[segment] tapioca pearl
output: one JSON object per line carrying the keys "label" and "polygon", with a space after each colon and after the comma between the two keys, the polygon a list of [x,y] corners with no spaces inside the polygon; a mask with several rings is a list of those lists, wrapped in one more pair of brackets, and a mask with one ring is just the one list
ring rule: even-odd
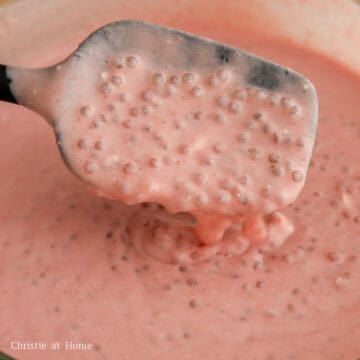
{"label": "tapioca pearl", "polygon": [[177,92],[177,88],[175,86],[171,85],[167,85],[165,88],[165,95],[170,96],[174,96]]}
{"label": "tapioca pearl", "polygon": [[197,280],[193,278],[190,278],[186,280],[186,284],[190,287],[193,287],[198,285],[199,284],[198,280]]}
{"label": "tapioca pearl", "polygon": [[185,123],[183,123],[185,122],[180,120],[176,120],[175,119],[174,124],[175,129],[181,129],[183,128]]}
{"label": "tapioca pearl", "polygon": [[269,102],[272,107],[273,107],[279,104],[279,100],[280,101],[278,96],[273,94],[273,96],[272,94],[269,98]]}
{"label": "tapioca pearl", "polygon": [[244,100],[246,99],[248,95],[246,90],[242,89],[238,90],[235,90],[233,93],[233,98],[237,100]]}
{"label": "tapioca pearl", "polygon": [[123,84],[123,78],[119,75],[113,75],[111,79],[111,81],[114,85],[118,86],[122,84]]}
{"label": "tapioca pearl", "polygon": [[78,148],[83,149],[89,148],[88,147],[88,142],[84,139],[80,139],[77,144]]}
{"label": "tapioca pearl", "polygon": [[130,108],[129,111],[130,116],[135,117],[137,117],[139,114],[139,109],[138,109],[134,107],[132,108]]}
{"label": "tapioca pearl", "polygon": [[216,87],[218,84],[219,83],[217,78],[215,76],[211,76],[209,77],[207,82],[210,87]]}
{"label": "tapioca pearl", "polygon": [[87,117],[88,118],[92,116],[93,112],[93,110],[88,106],[84,106],[80,108],[80,113],[83,117]]}
{"label": "tapioca pearl", "polygon": [[189,146],[185,144],[181,144],[178,148],[178,152],[183,155],[188,155],[190,152],[190,146]]}
{"label": "tapioca pearl", "polygon": [[158,99],[155,99],[155,97],[152,103],[152,106],[154,110],[158,109],[160,107],[161,103],[162,102]]}
{"label": "tapioca pearl", "polygon": [[110,103],[106,105],[106,110],[109,112],[114,112],[116,108],[116,105],[114,103]]}
{"label": "tapioca pearl", "polygon": [[208,155],[204,155],[200,157],[199,162],[200,165],[211,166],[213,166],[215,164],[215,160],[212,156]]}
{"label": "tapioca pearl", "polygon": [[110,117],[110,121],[113,123],[118,124],[120,122],[120,118],[117,113],[115,113]]}
{"label": "tapioca pearl", "polygon": [[268,159],[270,163],[278,163],[280,161],[280,157],[279,155],[275,153],[271,153],[270,155],[269,153]]}
{"label": "tapioca pearl", "polygon": [[118,155],[111,155],[106,157],[103,162],[103,166],[108,169],[117,169],[120,163],[120,159]]}
{"label": "tapioca pearl", "polygon": [[152,102],[154,98],[154,95],[149,91],[144,91],[141,95],[142,100],[146,101],[147,102]]}
{"label": "tapioca pearl", "polygon": [[150,105],[146,104],[141,107],[142,114],[147,115],[153,111],[153,109]]}
{"label": "tapioca pearl", "polygon": [[282,143],[286,145],[290,145],[292,142],[292,141],[289,134],[283,134],[282,137]]}
{"label": "tapioca pearl", "polygon": [[103,72],[101,72],[100,77],[102,80],[107,80],[109,76],[109,73],[105,71]]}
{"label": "tapioca pearl", "polygon": [[199,87],[195,87],[193,88],[192,88],[191,92],[193,96],[198,97],[200,97],[203,93],[203,89]]}
{"label": "tapioca pearl", "polygon": [[247,205],[249,202],[249,198],[247,194],[243,192],[237,192],[235,195],[236,200],[242,205]]}
{"label": "tapioca pearl", "polygon": [[102,142],[99,140],[95,142],[94,145],[95,150],[100,151],[104,149],[104,145],[103,142]]}
{"label": "tapioca pearl", "polygon": [[135,165],[132,163],[126,163],[123,167],[122,169],[124,173],[128,175],[131,174],[135,173],[136,169]]}
{"label": "tapioca pearl", "polygon": [[293,254],[289,253],[288,254],[284,254],[283,258],[286,262],[286,263],[290,264],[294,264],[296,261],[295,256]]}
{"label": "tapioca pearl", "polygon": [[202,185],[202,184],[206,183],[206,179],[207,180],[205,175],[201,174],[195,174],[194,176],[194,180],[196,184]]}
{"label": "tapioca pearl", "polygon": [[291,173],[296,171],[297,169],[296,170],[295,165],[292,161],[288,160],[287,160],[285,164],[285,168],[286,170],[291,172]]}
{"label": "tapioca pearl", "polygon": [[252,160],[258,160],[262,158],[262,154],[260,150],[257,148],[249,148],[248,151],[249,155]]}
{"label": "tapioca pearl", "polygon": [[128,120],[124,120],[122,123],[122,126],[127,129],[129,129],[133,127],[133,123],[131,119],[127,119]]}
{"label": "tapioca pearl", "polygon": [[248,185],[249,181],[249,178],[246,176],[242,176],[239,178],[239,182],[240,184],[246,186],[244,185]]}
{"label": "tapioca pearl", "polygon": [[288,305],[287,303],[287,307],[286,305],[288,311],[291,312],[295,312],[296,310],[296,306],[294,304],[290,303]]}
{"label": "tapioca pearl", "polygon": [[120,93],[118,97],[119,101],[124,103],[125,102],[126,102],[128,97],[127,96],[125,93]]}
{"label": "tapioca pearl", "polygon": [[280,191],[278,194],[276,199],[280,206],[281,205],[285,205],[287,202],[288,197],[285,193]]}
{"label": "tapioca pearl", "polygon": [[181,80],[179,76],[175,75],[171,76],[169,81],[172,85],[177,86],[179,86],[181,82]]}
{"label": "tapioca pearl", "polygon": [[215,101],[218,106],[222,107],[226,106],[229,102],[229,98],[228,97],[224,95],[220,95],[215,98]]}
{"label": "tapioca pearl", "polygon": [[108,123],[110,119],[108,114],[100,114],[97,120],[102,123]]}
{"label": "tapioca pearl", "polygon": [[223,82],[226,81],[230,79],[230,71],[226,69],[220,69],[216,71],[216,76],[219,80]]}
{"label": "tapioca pearl", "polygon": [[341,288],[345,287],[349,285],[350,281],[353,277],[353,275],[349,272],[347,272],[340,275],[335,278],[335,283],[337,287]]}
{"label": "tapioca pearl", "polygon": [[179,271],[182,272],[187,272],[189,268],[187,267],[189,266],[184,265],[180,265],[178,268]]}
{"label": "tapioca pearl", "polygon": [[158,141],[162,141],[164,138],[162,134],[158,132],[156,132],[153,134],[153,138]]}
{"label": "tapioca pearl", "polygon": [[174,164],[174,160],[172,158],[168,156],[164,156],[161,161],[162,161],[162,163],[166,166],[172,166]]}
{"label": "tapioca pearl", "polygon": [[303,181],[304,177],[303,173],[299,171],[293,171],[292,174],[292,180],[297,183],[299,183]]}
{"label": "tapioca pearl", "polygon": [[129,184],[125,182],[121,182],[117,184],[117,188],[120,194],[123,195],[127,195],[131,193],[131,188]]}
{"label": "tapioca pearl", "polygon": [[106,82],[102,84],[101,83],[100,90],[104,96],[109,96],[112,91],[112,87],[110,83]]}
{"label": "tapioca pearl", "polygon": [[237,136],[238,141],[243,144],[247,144],[248,143],[250,138],[250,134],[247,132],[243,132]]}
{"label": "tapioca pearl", "polygon": [[126,59],[126,63],[127,67],[132,69],[136,68],[139,62],[138,58],[134,56],[128,56]]}
{"label": "tapioca pearl", "polygon": [[216,143],[213,147],[214,152],[218,154],[223,153],[225,149],[225,145],[221,143]]}
{"label": "tapioca pearl", "polygon": [[155,158],[151,158],[149,161],[149,166],[152,168],[159,168],[161,164],[160,160]]}
{"label": "tapioca pearl", "polygon": [[[146,184],[145,191],[148,193],[155,193],[159,192],[160,186],[159,182],[153,181],[151,182]],[[147,199],[143,199],[142,202],[143,202]],[[161,206],[163,205],[158,205]]]}
{"label": "tapioca pearl", "polygon": [[200,301],[197,299],[191,299],[189,302],[189,306],[194,309],[199,307],[200,305]]}
{"label": "tapioca pearl", "polygon": [[186,211],[189,207],[193,206],[193,195],[191,194],[184,194],[180,199],[179,201],[179,205],[180,211]]}
{"label": "tapioca pearl", "polygon": [[264,123],[262,129],[265,134],[270,134],[272,131],[272,127],[268,124],[265,123],[265,125]]}
{"label": "tapioca pearl", "polygon": [[112,64],[114,67],[119,69],[123,67],[123,59],[119,58],[121,57],[115,57],[117,58],[113,59]]}
{"label": "tapioca pearl", "polygon": [[278,165],[272,164],[271,167],[271,173],[276,176],[283,176],[285,174],[285,170],[283,168]]}
{"label": "tapioca pearl", "polygon": [[331,262],[337,263],[340,264],[344,262],[345,258],[345,257],[342,251],[338,250],[332,250],[326,254],[326,258]]}
{"label": "tapioca pearl", "polygon": [[165,76],[161,73],[155,73],[152,78],[153,84],[158,85],[163,85],[165,81]]}
{"label": "tapioca pearl", "polygon": [[271,194],[271,185],[268,184],[266,185],[260,189],[259,193],[261,194],[259,195],[265,198],[269,197]]}
{"label": "tapioca pearl", "polygon": [[258,111],[254,113],[253,118],[258,121],[261,122],[263,122],[265,118],[265,116],[263,112],[259,111]]}
{"label": "tapioca pearl", "polygon": [[306,139],[303,135],[302,137],[298,138],[295,143],[298,147],[304,147],[306,143]]}
{"label": "tapioca pearl", "polygon": [[202,193],[199,194],[194,197],[196,204],[199,206],[203,206],[207,204],[208,202],[208,196],[206,194]]}
{"label": "tapioca pearl", "polygon": [[197,78],[197,77],[194,73],[188,72],[190,73],[185,73],[183,76],[183,80],[185,84],[190,85],[194,84]]}
{"label": "tapioca pearl", "polygon": [[158,143],[160,147],[164,150],[167,150],[168,148],[168,143],[165,141],[166,140],[162,138],[158,140]]}
{"label": "tapioca pearl", "polygon": [[230,193],[226,191],[221,191],[217,196],[217,200],[219,204],[227,204],[231,202],[232,198]]}
{"label": "tapioca pearl", "polygon": [[248,204],[249,202],[249,198],[247,194],[243,191],[239,191],[233,194],[235,199],[240,205],[244,206]]}
{"label": "tapioca pearl", "polygon": [[256,99],[261,100],[263,100],[267,98],[269,94],[268,93],[266,90],[262,89],[257,89],[256,92]]}
{"label": "tapioca pearl", "polygon": [[181,179],[175,182],[175,189],[180,191],[185,194],[190,194],[191,192],[191,190],[188,182]]}
{"label": "tapioca pearl", "polygon": [[90,160],[91,161],[86,161],[84,165],[84,170],[87,174],[91,174],[95,172],[96,171],[98,167],[96,163],[95,162]]}
{"label": "tapioca pearl", "polygon": [[259,88],[252,86],[248,86],[246,89],[246,90],[248,94],[249,98],[250,98],[257,100],[256,99],[257,92]]}
{"label": "tapioca pearl", "polygon": [[127,141],[131,143],[136,143],[138,139],[138,136],[134,134],[131,134],[128,139]]}
{"label": "tapioca pearl", "polygon": [[242,106],[241,102],[237,101],[231,101],[229,105],[229,110],[233,113],[237,113],[241,111],[242,110]]}
{"label": "tapioca pearl", "polygon": [[226,188],[229,189],[230,189],[232,194],[236,196],[236,195],[245,191],[244,186],[238,183],[233,184],[232,182],[231,184],[231,188]]}
{"label": "tapioca pearl", "polygon": [[272,139],[275,144],[280,144],[280,143],[282,139],[282,137],[280,133],[274,132],[272,135]]}
{"label": "tapioca pearl", "polygon": [[[277,315],[279,315],[277,310],[270,308],[266,310],[264,314],[265,317],[268,318],[274,319],[275,318],[279,316]],[[269,359],[273,360],[276,358],[271,358]],[[267,358],[266,360],[268,360]]]}
{"label": "tapioca pearl", "polygon": [[230,190],[234,185],[234,184],[231,180],[227,179],[226,179],[219,181],[219,185],[222,189],[226,190]]}
{"label": "tapioca pearl", "polygon": [[280,102],[283,107],[289,109],[293,106],[293,104],[292,100],[287,97],[283,97]]}
{"label": "tapioca pearl", "polygon": [[250,130],[259,129],[259,125],[258,121],[254,120],[255,119],[251,119],[246,122],[246,129]]}
{"label": "tapioca pearl", "polygon": [[90,122],[89,127],[91,129],[96,129],[100,127],[100,122],[96,120],[94,120]]}
{"label": "tapioca pearl", "polygon": [[201,111],[195,111],[194,114],[194,119],[199,120],[201,120],[203,116],[203,112]]}
{"label": "tapioca pearl", "polygon": [[185,120],[189,121],[193,120],[193,114],[191,113],[187,113],[184,117]]}

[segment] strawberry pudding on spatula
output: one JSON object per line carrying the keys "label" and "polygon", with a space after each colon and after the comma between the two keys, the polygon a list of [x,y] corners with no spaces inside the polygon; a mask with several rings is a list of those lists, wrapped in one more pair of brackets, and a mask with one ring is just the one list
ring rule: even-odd
{"label": "strawberry pudding on spatula", "polygon": [[101,196],[122,201],[129,205],[150,203],[130,221],[129,231],[137,247],[168,262],[189,262],[203,260],[215,254],[240,254],[247,250],[251,243],[258,243],[265,247],[280,245],[292,231],[292,224],[276,210],[291,204],[299,194],[303,186],[315,139],[317,120],[317,101],[315,91],[311,83],[299,74],[242,51],[212,41],[175,30],[137,21],[125,21],[108,25],[92,34],[67,60],[42,73],[14,68],[8,70],[12,91],[19,102],[43,114],[54,128],[63,158],[73,172]]}

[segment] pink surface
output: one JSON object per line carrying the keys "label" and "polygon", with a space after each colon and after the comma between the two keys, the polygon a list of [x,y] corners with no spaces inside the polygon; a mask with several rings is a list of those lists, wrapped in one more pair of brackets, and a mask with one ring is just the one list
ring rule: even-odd
{"label": "pink surface", "polygon": [[[64,166],[57,151],[50,128],[41,118],[22,108],[1,103],[0,122],[2,127],[0,168],[3,174],[0,184],[0,290],[0,348],[22,359],[200,359],[273,359],[352,360],[360,355],[360,316],[358,276],[360,267],[358,235],[360,231],[360,167],[358,159],[360,148],[360,131],[358,117],[359,78],[345,69],[318,55],[287,43],[265,41],[252,33],[233,34],[219,33],[218,38],[253,51],[302,72],[312,80],[319,92],[320,118],[317,142],[304,189],[296,203],[284,212],[296,229],[283,246],[269,254],[254,252],[230,259],[219,257],[212,261],[196,265],[166,265],[143,254],[129,240],[134,209],[89,195]],[[10,342],[60,342],[62,350],[15,350],[10,348]],[[49,62],[61,56],[45,50],[29,61],[33,63]],[[65,350],[65,341],[93,344],[93,350]],[[194,25],[188,30],[197,31]]]}

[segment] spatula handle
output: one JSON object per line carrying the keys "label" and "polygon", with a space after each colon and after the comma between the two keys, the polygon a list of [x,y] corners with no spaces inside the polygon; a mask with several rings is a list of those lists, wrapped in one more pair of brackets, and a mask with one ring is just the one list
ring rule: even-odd
{"label": "spatula handle", "polygon": [[8,102],[17,103],[17,102],[11,91],[10,86],[10,81],[7,76],[6,66],[1,64],[0,65],[0,101],[6,101]]}

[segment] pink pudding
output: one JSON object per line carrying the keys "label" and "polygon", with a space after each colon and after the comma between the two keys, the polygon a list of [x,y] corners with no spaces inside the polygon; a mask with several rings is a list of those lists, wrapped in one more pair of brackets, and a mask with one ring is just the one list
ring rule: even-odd
{"label": "pink pudding", "polygon": [[[308,169],[307,159],[314,140],[300,124],[307,109],[286,99],[252,89],[240,93],[232,84],[231,71],[224,68],[215,73],[165,72],[146,62],[140,53],[118,59],[111,54],[109,63],[93,71],[94,94],[70,93],[76,100],[69,112],[69,121],[59,125],[66,134],[68,157],[75,172],[100,185],[99,193],[114,200],[107,200],[87,191],[81,181],[68,171],[59,154],[51,127],[37,114],[13,104],[0,103],[1,142],[0,221],[0,349],[18,359],[103,359],[196,360],[201,359],[252,360],[356,360],[360,355],[360,254],[360,130],[359,111],[360,77],[345,66],[303,46],[245,29],[239,33],[211,28],[211,23],[189,22],[184,28],[253,52],[296,70],[310,79],[317,90],[319,101],[319,123],[313,155]],[[78,16],[79,29],[61,40],[61,26],[50,34],[52,41],[32,52],[30,48],[19,49],[8,40],[21,28],[27,4],[19,3],[0,8],[0,34],[7,33],[10,37],[0,36],[0,47],[8,49],[1,62],[33,66],[49,65],[67,56],[85,35],[101,25],[91,20],[96,13],[96,6],[84,12],[85,2],[76,6],[76,17],[71,8],[61,8],[62,27]],[[140,138],[135,137],[148,125],[166,118],[161,135],[147,130]],[[121,15],[121,5],[107,5],[102,10],[103,24],[113,19],[114,8]],[[33,30],[37,35],[50,19],[42,15]],[[137,87],[139,72],[146,83],[146,89]],[[234,127],[239,112],[248,120]],[[219,91],[210,86],[209,78],[219,82]],[[290,126],[290,133],[280,133],[286,126]]]}

